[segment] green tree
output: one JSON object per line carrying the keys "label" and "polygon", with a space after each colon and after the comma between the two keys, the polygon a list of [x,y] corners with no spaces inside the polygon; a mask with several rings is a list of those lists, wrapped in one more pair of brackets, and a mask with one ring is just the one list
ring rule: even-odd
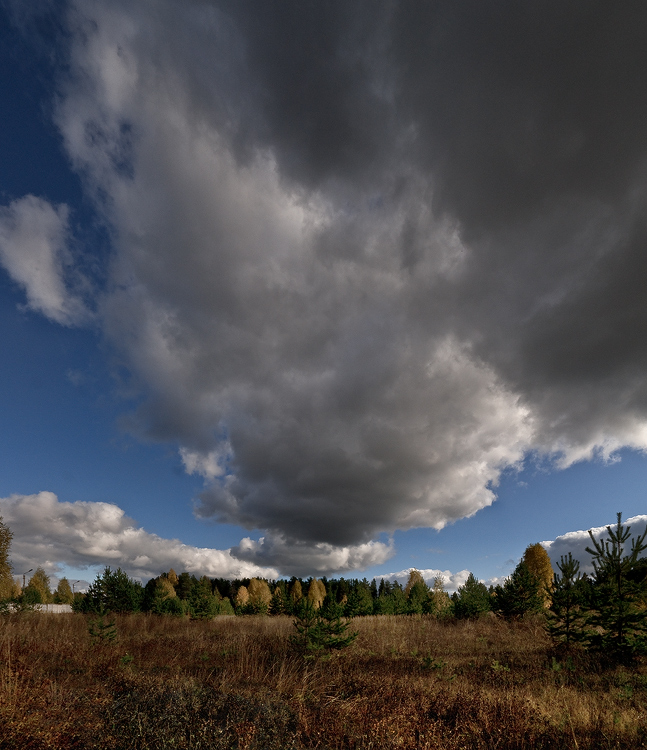
{"label": "green tree", "polygon": [[0,601],[7,600],[12,597],[14,583],[12,577],[12,567],[9,558],[9,553],[13,534],[9,527],[4,523],[0,515]]}
{"label": "green tree", "polygon": [[528,568],[522,559],[513,572],[505,581],[503,586],[499,585],[495,586],[492,604],[493,610],[501,614],[507,619],[519,618],[528,613],[538,612],[543,609],[543,596],[541,592],[541,582]]}
{"label": "green tree", "polygon": [[279,581],[276,586],[272,595],[272,599],[270,603],[269,612],[273,615],[281,615],[287,613],[287,598],[285,584],[283,581]]}
{"label": "green tree", "polygon": [[191,590],[188,599],[189,612],[192,619],[210,619],[216,616],[219,611],[219,597],[213,594],[210,580],[205,575],[198,579],[193,575]]}
{"label": "green tree", "polygon": [[373,614],[373,601],[368,582],[360,581],[356,581],[348,596],[348,599],[344,606],[344,612],[347,617],[351,617],[364,616]]}
{"label": "green tree", "polygon": [[459,587],[456,593],[452,595],[453,612],[456,618],[461,619],[476,619],[485,613],[491,610],[490,594],[486,586],[482,582],[478,581],[471,572],[463,585]]}
{"label": "green tree", "polygon": [[[592,646],[621,657],[631,657],[634,653],[647,651],[647,622],[643,605],[647,584],[644,577],[636,579],[633,573],[639,564],[641,555],[647,548],[647,528],[641,536],[632,538],[629,527],[624,527],[621,521],[622,515],[618,512],[616,528],[607,525],[608,538],[597,541],[589,530],[592,546],[585,549],[591,555],[594,569],[593,606],[589,622],[597,631],[590,641]],[[627,551],[627,544],[631,537],[631,549]]]}
{"label": "green tree", "polygon": [[183,600],[188,599],[191,589],[192,584],[191,579],[191,575],[187,572],[182,572],[178,577],[178,581],[175,587],[176,591],[178,597]]}
{"label": "green tree", "polygon": [[554,641],[567,646],[575,642],[584,642],[587,638],[587,624],[586,607],[587,599],[585,587],[587,582],[579,572],[579,562],[573,558],[570,551],[567,557],[561,556],[560,561],[557,565],[559,573],[554,574],[551,605],[547,613],[547,625],[548,631]]}
{"label": "green tree", "polygon": [[97,613],[106,612],[123,613],[136,612],[140,610],[142,603],[144,590],[140,583],[135,581],[119,568],[113,571],[107,566],[89,587],[86,595],[79,606],[81,611]]}
{"label": "green tree", "polygon": [[416,580],[410,588],[408,593],[407,614],[414,614],[431,613],[434,608],[434,601],[432,593],[421,575],[420,580]]}
{"label": "green tree", "polygon": [[297,605],[296,618],[293,623],[296,633],[290,637],[290,641],[293,646],[307,657],[315,657],[327,651],[344,649],[357,638],[358,632],[349,632],[349,623],[342,619],[343,607],[329,598],[318,611],[309,599],[303,597]]}

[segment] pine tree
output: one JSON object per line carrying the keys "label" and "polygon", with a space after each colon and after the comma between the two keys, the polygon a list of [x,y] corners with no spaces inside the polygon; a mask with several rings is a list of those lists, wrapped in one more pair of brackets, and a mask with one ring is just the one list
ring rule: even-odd
{"label": "pine tree", "polygon": [[284,584],[282,587],[279,582],[276,586],[273,593],[269,608],[269,613],[272,615],[281,615],[287,613],[286,604],[286,594]]}
{"label": "pine tree", "polygon": [[326,651],[343,649],[350,645],[357,636],[358,632],[349,632],[349,623],[342,619],[343,606],[329,599],[320,610],[316,610],[310,600],[303,598],[297,606],[296,618],[293,624],[297,633],[289,638],[292,645],[307,657],[317,656]]}
{"label": "pine tree", "polygon": [[407,614],[413,614],[430,613],[434,608],[434,599],[432,593],[422,577],[422,575],[415,571],[418,575],[413,584],[409,589],[408,593]]}
{"label": "pine tree", "polygon": [[140,583],[130,578],[127,573],[119,568],[113,571],[108,565],[89,587],[86,595],[80,605],[81,612],[103,612],[126,613],[139,611],[142,603],[144,590]]}
{"label": "pine tree", "polygon": [[567,557],[561,556],[560,561],[557,565],[560,573],[554,575],[551,604],[547,614],[547,625],[548,631],[555,642],[568,646],[573,643],[583,642],[587,639],[586,594],[584,587],[586,583],[579,571],[579,562],[573,558],[570,551]]}
{"label": "pine tree", "polygon": [[[630,528],[622,526],[621,513],[617,513],[617,527],[607,526],[608,539],[596,540],[590,530],[589,533],[593,546],[585,549],[591,555],[594,569],[593,610],[590,616],[590,624],[599,631],[591,640],[592,646],[621,657],[631,657],[634,653],[647,651],[647,622],[642,604],[647,588],[647,583],[644,578],[635,579],[633,573],[639,564],[640,556],[647,548],[647,530],[635,539],[631,537]],[[626,544],[631,539],[631,549],[626,555]]]}
{"label": "pine tree", "polygon": [[4,523],[0,515],[0,601],[7,600],[12,598],[13,589],[12,568],[9,558],[9,553],[13,534],[9,527]]}
{"label": "pine tree", "polygon": [[511,575],[505,581],[503,586],[499,585],[495,586],[492,606],[493,610],[500,613],[507,619],[519,618],[528,613],[538,612],[543,609],[543,597],[540,591],[541,584],[538,578],[532,574],[523,560],[521,560]]}
{"label": "pine tree", "polygon": [[368,582],[360,581],[354,581],[354,584],[348,596],[348,598],[344,606],[344,612],[347,617],[351,617],[364,616],[373,614],[373,600],[370,592],[370,588]]}
{"label": "pine tree", "polygon": [[295,579],[290,587],[289,596],[293,607],[303,598],[303,594],[301,582],[297,579]]}
{"label": "pine tree", "polygon": [[522,559],[531,573],[535,575],[540,581],[540,591],[543,601],[544,607],[550,606],[554,573],[550,559],[546,550],[539,542],[528,546],[525,551]]}
{"label": "pine tree", "polygon": [[326,596],[326,589],[323,583],[315,578],[313,578],[310,583],[308,590],[307,598],[312,604],[315,609],[319,609],[322,605]]}
{"label": "pine tree", "polygon": [[455,617],[459,619],[476,619],[491,609],[490,595],[486,586],[482,582],[478,581],[474,575],[470,573],[465,583],[459,587],[457,591],[452,597],[453,609]]}

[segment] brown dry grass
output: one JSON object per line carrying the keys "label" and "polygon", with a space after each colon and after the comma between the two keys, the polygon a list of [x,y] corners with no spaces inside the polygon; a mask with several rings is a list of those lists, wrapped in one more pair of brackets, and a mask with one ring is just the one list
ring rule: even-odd
{"label": "brown dry grass", "polygon": [[495,620],[453,623],[422,617],[367,617],[352,623],[361,633],[352,647],[327,661],[305,662],[290,652],[288,640],[292,628],[290,618],[218,618],[210,623],[150,616],[117,617],[118,642],[93,646],[85,616],[28,614],[3,617],[0,623],[0,748],[157,749],[168,748],[233,748],[251,750],[286,750],[290,748],[416,748],[533,748],[647,748],[647,669],[639,664],[634,668],[606,667],[578,655],[553,661],[549,644],[539,621],[511,624]]}

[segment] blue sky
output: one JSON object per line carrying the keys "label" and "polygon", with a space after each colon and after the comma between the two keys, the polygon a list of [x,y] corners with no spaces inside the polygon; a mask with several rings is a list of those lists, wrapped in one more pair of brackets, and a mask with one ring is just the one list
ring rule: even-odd
{"label": "blue sky", "polygon": [[[377,577],[414,568],[456,576],[468,569],[487,581],[509,573],[527,545],[645,512],[647,418],[642,206],[643,112],[630,105],[646,75],[632,64],[644,54],[618,15],[603,33],[628,35],[602,62],[595,41],[582,41],[574,60],[598,61],[577,93],[578,108],[554,89],[554,80],[571,82],[572,58],[538,61],[520,45],[507,63],[492,52],[504,37],[529,34],[555,46],[554,25],[542,18],[481,19],[486,45],[473,44],[472,20],[459,9],[445,19],[451,44],[441,41],[430,62],[414,57],[428,53],[415,28],[435,28],[438,18],[400,15],[386,47],[379,27],[337,5],[301,14],[222,3],[102,4],[83,0],[24,9],[10,1],[0,8],[0,95],[4,120],[0,145],[0,441],[0,512],[13,528],[15,571],[42,565],[52,574],[89,579],[102,564],[120,565],[141,579],[174,565],[215,576],[317,574]],[[322,43],[300,47],[287,33],[291,22]],[[632,118],[604,119],[609,105]],[[268,16],[260,28],[251,9]],[[347,53],[360,45],[363,63]]]}

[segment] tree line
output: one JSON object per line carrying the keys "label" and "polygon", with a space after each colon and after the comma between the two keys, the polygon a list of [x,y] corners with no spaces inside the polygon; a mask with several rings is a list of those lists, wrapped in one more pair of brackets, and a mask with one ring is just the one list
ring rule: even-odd
{"label": "tree line", "polygon": [[141,585],[120,569],[104,568],[85,593],[73,593],[66,578],[61,579],[54,594],[50,591],[48,575],[38,567],[23,592],[11,575],[9,554],[12,532],[0,519],[0,600],[26,604],[56,602],[72,604],[74,611],[89,613],[114,613],[146,612],[159,615],[211,618],[218,615],[288,615],[300,618],[327,607],[336,617],[351,618],[372,615],[427,615],[445,619],[475,619],[491,613],[509,620],[532,614],[543,614],[549,632],[557,644],[567,648],[578,645],[624,656],[647,652],[647,557],[647,531],[633,539],[619,512],[616,527],[607,527],[607,537],[598,542],[590,532],[591,546],[586,548],[592,559],[594,575],[580,574],[579,563],[569,554],[561,559],[554,574],[548,554],[541,544],[530,545],[510,576],[502,584],[488,587],[470,573],[465,583],[449,596],[439,575],[429,587],[421,573],[413,568],[404,587],[398,581],[337,578],[239,579],[212,578],[169,570]]}

